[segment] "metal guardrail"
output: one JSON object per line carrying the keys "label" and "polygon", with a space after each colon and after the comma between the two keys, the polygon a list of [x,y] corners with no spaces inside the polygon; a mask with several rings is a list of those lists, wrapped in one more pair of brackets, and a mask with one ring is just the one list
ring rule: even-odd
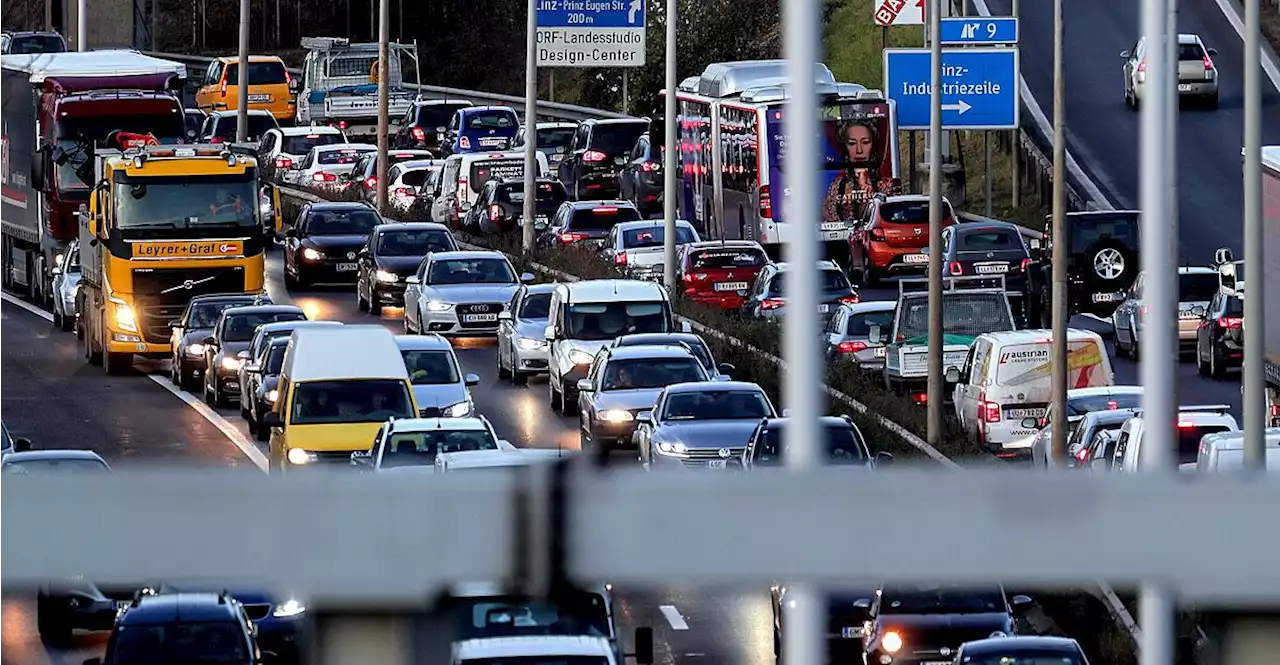
{"label": "metal guardrail", "polygon": [[[448,87],[414,84],[405,82],[404,87],[417,92],[425,99],[467,99],[479,104],[512,106],[518,113],[523,113],[525,97]],[[592,118],[625,118],[634,117],[622,113],[563,103],[538,100],[539,121],[569,121],[578,122]],[[187,65],[207,66],[215,58],[202,56],[157,52],[143,52],[147,55],[167,59]],[[290,76],[301,77],[303,72],[299,69],[289,68]]]}

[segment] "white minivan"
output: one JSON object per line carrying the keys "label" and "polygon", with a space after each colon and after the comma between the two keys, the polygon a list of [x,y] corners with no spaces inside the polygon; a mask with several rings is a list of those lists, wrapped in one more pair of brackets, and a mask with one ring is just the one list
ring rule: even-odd
{"label": "white minivan", "polygon": [[[1044,417],[1052,399],[1052,332],[1048,330],[1022,330],[981,334],[975,339],[962,369],[948,369],[946,381],[956,384],[953,393],[955,411],[964,432],[997,456],[1017,456],[1026,452],[1005,447],[1035,434],[1036,429],[1025,427],[1024,419]],[[1110,386],[1114,384],[1114,372],[1103,340],[1096,332],[1069,328],[1068,333],[1068,388]]]}
{"label": "white minivan", "polygon": [[[1203,473],[1215,473],[1236,471],[1244,469],[1244,433],[1240,431],[1228,431],[1204,435],[1200,443],[1195,471]],[[1280,428],[1269,428],[1264,432],[1266,465],[1268,472],[1280,472]]]}
{"label": "white minivan", "polygon": [[[435,179],[435,189],[431,194],[431,221],[456,226],[474,203],[488,181],[495,178],[510,180],[523,179],[525,155],[523,151],[509,152],[454,154],[445,160],[439,177]],[[550,173],[546,156],[540,152],[535,152],[540,177],[545,177]]]}

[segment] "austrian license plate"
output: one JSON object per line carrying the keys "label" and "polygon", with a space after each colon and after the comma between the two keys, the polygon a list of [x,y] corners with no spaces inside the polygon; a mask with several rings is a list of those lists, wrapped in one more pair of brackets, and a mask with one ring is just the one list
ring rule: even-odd
{"label": "austrian license plate", "polygon": [[921,253],[919,254],[907,254],[902,256],[903,263],[908,264],[926,264],[928,261],[928,255]]}
{"label": "austrian license plate", "polygon": [[879,347],[874,350],[874,356],[877,358],[882,358],[886,357],[886,347]]}
{"label": "austrian license plate", "polygon": [[253,102],[270,102],[272,98],[270,94],[256,94],[248,96],[248,101]]}
{"label": "austrian license plate", "polygon": [[1008,264],[987,264],[985,265],[979,265],[975,266],[977,274],[1002,274],[1008,272],[1009,268]]}
{"label": "austrian license plate", "polygon": [[357,270],[357,263],[340,263],[336,265],[336,272],[353,272]]}
{"label": "austrian license plate", "polygon": [[830,304],[820,304],[818,307],[818,312],[822,314],[828,313],[830,309]]}
{"label": "austrian license plate", "polygon": [[726,291],[736,291],[745,290],[748,286],[747,282],[723,282],[719,283],[715,283],[713,287],[715,291],[721,292]]}
{"label": "austrian license plate", "polygon": [[1178,84],[1178,92],[1189,92],[1192,86],[1189,84]]}
{"label": "austrian license plate", "polygon": [[855,639],[863,637],[863,631],[862,627],[842,627],[841,635],[843,639]]}
{"label": "austrian license plate", "polygon": [[490,313],[488,314],[470,314],[462,316],[462,322],[467,323],[493,322],[497,321],[497,313]]}
{"label": "austrian license plate", "polygon": [[1041,418],[1045,413],[1045,409],[1039,408],[1010,408],[1005,410],[1006,417],[1012,420],[1028,418]]}
{"label": "austrian license plate", "polygon": [[825,222],[821,224],[820,228],[822,231],[843,230],[847,228],[845,222]]}
{"label": "austrian license plate", "polygon": [[492,138],[483,138],[479,139],[478,144],[482,146],[497,146],[506,145],[507,139],[499,137],[495,138],[491,137]]}
{"label": "austrian license plate", "polygon": [[707,464],[709,469],[727,469],[727,460],[710,460]]}
{"label": "austrian license plate", "polygon": [[1121,302],[1124,298],[1124,294],[1120,292],[1118,293],[1096,293],[1092,295],[1092,301],[1096,303],[1113,302]]}
{"label": "austrian license plate", "polygon": [[546,228],[549,223],[548,217],[544,216],[539,216],[535,218],[534,225],[536,229],[542,229]]}

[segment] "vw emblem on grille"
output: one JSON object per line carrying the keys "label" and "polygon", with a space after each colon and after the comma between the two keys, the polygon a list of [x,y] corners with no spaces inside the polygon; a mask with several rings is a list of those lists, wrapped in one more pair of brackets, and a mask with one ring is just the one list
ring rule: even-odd
{"label": "vw emblem on grille", "polygon": [[994,257],[994,253],[992,252],[987,252],[986,257],[988,258],[992,258]]}
{"label": "vw emblem on grille", "polygon": [[726,459],[730,457],[732,453],[730,448],[721,448],[718,452],[719,458],[726,458]]}
{"label": "vw emblem on grille", "polygon": [[355,259],[356,257],[356,253],[354,252],[349,252],[345,255],[347,259]]}
{"label": "vw emblem on grille", "polygon": [[939,650],[939,654],[944,657],[947,657],[951,655],[951,648],[943,646]]}

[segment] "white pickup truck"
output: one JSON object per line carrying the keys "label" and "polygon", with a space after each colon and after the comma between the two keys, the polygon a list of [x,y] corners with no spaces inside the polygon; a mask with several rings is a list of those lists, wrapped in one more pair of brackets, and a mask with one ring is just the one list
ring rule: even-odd
{"label": "white pickup truck", "polygon": [[[302,87],[297,100],[297,124],[302,125],[333,125],[343,130],[348,137],[376,137],[378,121],[378,43],[352,43],[345,38],[309,37],[301,40],[302,47],[308,50],[303,67]],[[413,61],[415,73],[419,70],[416,44],[391,43],[388,50],[389,90],[388,109],[389,131],[394,133],[399,120],[404,117],[418,96],[417,92],[404,87],[402,66],[404,56]]]}
{"label": "white pickup truck", "polygon": [[[929,339],[927,279],[904,279],[899,282],[900,293],[888,340],[876,339],[880,331],[873,331],[873,342],[887,343],[884,379],[886,388],[900,395],[910,394],[921,403],[925,402],[928,373],[928,349]],[[945,278],[943,294],[943,373],[950,367],[961,369],[976,335],[988,332],[1011,331],[1016,329],[1009,301],[1004,288],[964,288],[965,280],[981,279],[989,282],[991,277],[951,277]],[[923,290],[907,291],[908,284],[924,286]]]}

